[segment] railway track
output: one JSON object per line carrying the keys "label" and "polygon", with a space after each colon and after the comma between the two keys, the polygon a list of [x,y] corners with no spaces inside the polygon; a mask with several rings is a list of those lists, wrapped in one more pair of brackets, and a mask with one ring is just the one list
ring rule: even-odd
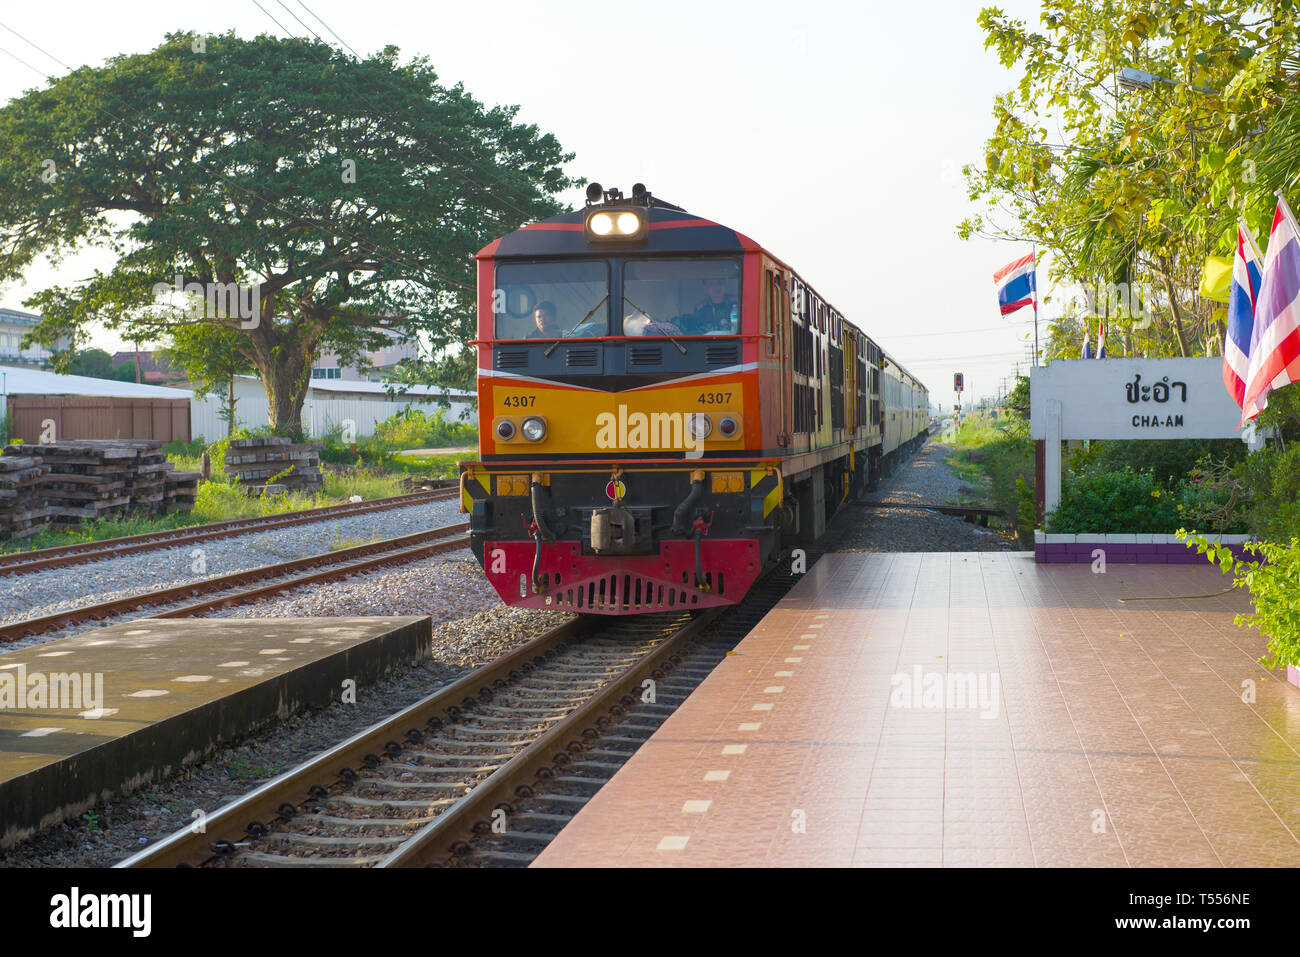
{"label": "railway track", "polygon": [[212,596],[199,601],[154,612],[152,617],[192,617],[213,610],[247,603],[309,584],[338,579],[379,567],[416,561],[431,555],[464,547],[468,523],[460,523],[408,535],[378,541],[297,559],[88,605],[51,615],[0,625],[0,644],[89,621],[115,617],[133,611],[158,608],[201,596]]}
{"label": "railway track", "polygon": [[597,621],[580,619],[555,629],[207,816],[204,831],[183,830],[120,863],[120,867],[203,866],[228,867],[322,866],[326,867],[525,866],[794,583],[793,576],[769,574],[740,607]]}
{"label": "railway track", "polygon": [[348,502],[297,512],[224,521],[98,541],[0,555],[0,577],[25,574],[47,569],[65,567],[106,558],[180,546],[226,536],[253,533],[417,505],[457,497],[459,490],[453,487],[355,503]]}

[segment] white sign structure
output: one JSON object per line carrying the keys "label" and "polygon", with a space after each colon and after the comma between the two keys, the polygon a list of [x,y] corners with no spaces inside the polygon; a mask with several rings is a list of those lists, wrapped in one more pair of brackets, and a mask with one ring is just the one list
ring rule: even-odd
{"label": "white sign structure", "polygon": [[1031,368],[1031,438],[1046,441],[1044,508],[1049,514],[1059,505],[1061,477],[1061,440],[1086,439],[1206,439],[1239,438],[1257,448],[1262,443],[1250,423],[1238,430],[1241,412],[1227,392],[1222,379],[1222,357],[1189,358],[1054,360],[1049,365]]}

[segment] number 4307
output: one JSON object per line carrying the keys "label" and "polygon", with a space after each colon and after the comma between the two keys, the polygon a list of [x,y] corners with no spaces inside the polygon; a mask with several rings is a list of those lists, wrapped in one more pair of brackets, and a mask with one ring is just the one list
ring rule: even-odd
{"label": "number 4307", "polygon": [[699,404],[714,405],[729,404],[733,393],[711,392],[705,393],[701,393],[698,400]]}

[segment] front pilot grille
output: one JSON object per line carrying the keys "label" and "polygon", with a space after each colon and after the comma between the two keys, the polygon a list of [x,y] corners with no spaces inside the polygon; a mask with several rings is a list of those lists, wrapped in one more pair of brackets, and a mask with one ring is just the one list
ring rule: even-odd
{"label": "front pilot grille", "polygon": [[738,346],[734,343],[727,344],[709,345],[706,349],[706,363],[713,365],[735,364],[739,359]]}
{"label": "front pilot grille", "polygon": [[571,347],[566,350],[565,367],[593,367],[597,365],[598,351],[594,348],[585,348]]}
{"label": "front pilot grille", "polygon": [[[552,592],[553,606],[577,609],[600,609],[608,611],[623,609],[643,609],[666,610],[695,607],[699,604],[700,593],[684,580],[681,586],[629,574],[615,574],[575,587],[558,587]],[[716,579],[711,571],[704,574],[712,592],[720,596],[725,595],[725,580],[721,572]]]}

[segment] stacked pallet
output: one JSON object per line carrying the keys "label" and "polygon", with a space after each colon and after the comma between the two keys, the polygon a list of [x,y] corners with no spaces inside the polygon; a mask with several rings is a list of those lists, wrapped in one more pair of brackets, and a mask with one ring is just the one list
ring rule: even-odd
{"label": "stacked pallet", "polygon": [[319,457],[322,445],[313,443],[294,443],[289,438],[276,436],[263,436],[253,438],[232,440],[225,455],[225,473],[232,481],[248,487],[251,492],[273,484],[288,490],[315,489],[322,485],[323,480]]}
{"label": "stacked pallet", "polygon": [[0,540],[30,537],[46,526],[50,512],[41,493],[44,476],[49,469],[39,457],[28,455],[0,455]]}

